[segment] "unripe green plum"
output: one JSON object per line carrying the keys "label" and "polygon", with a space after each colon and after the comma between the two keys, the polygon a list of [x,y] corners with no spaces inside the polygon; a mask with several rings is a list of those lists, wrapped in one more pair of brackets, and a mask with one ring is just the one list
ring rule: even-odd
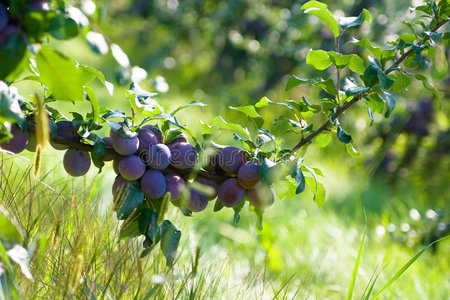
{"label": "unripe green plum", "polygon": [[69,175],[76,177],[85,175],[88,171],[90,167],[91,163],[91,159],[90,158],[89,153],[75,149],[69,148],[64,155],[63,164],[66,171]]}
{"label": "unripe green plum", "polygon": [[227,207],[233,207],[241,203],[244,198],[246,193],[245,189],[240,186],[236,178],[231,178],[224,181],[221,185],[219,189],[218,195],[218,199],[220,203]]}
{"label": "unripe green plum", "polygon": [[244,151],[236,147],[229,146],[224,148],[219,152],[218,159],[218,166],[224,171],[231,174],[236,174],[241,166],[248,160]]}
{"label": "unripe green plum", "polygon": [[256,188],[248,190],[247,191],[247,198],[251,204],[252,205],[256,208],[259,209],[264,209],[270,206],[274,203],[275,197],[275,193],[272,187],[268,186],[264,184],[259,184]]}
{"label": "unripe green plum", "polygon": [[29,137],[27,132],[23,132],[18,125],[15,124],[11,126],[11,133],[13,137],[10,139],[0,144],[1,148],[11,152],[17,154],[23,151],[26,147],[28,143]]}
{"label": "unripe green plum", "polygon": [[181,143],[176,143],[170,146],[170,150],[172,155],[171,165],[178,169],[188,169],[194,167],[197,161],[197,155],[193,146],[188,143],[180,142]]}
{"label": "unripe green plum", "polygon": [[260,182],[259,173],[259,169],[260,165],[258,162],[252,161],[248,161],[250,162],[247,162],[239,168],[237,176],[239,184],[244,188],[247,189],[253,189]]}
{"label": "unripe green plum", "polygon": [[150,170],[152,169],[146,171],[141,179],[140,185],[141,191],[145,194],[146,198],[151,200],[155,200],[163,196],[166,190],[166,180],[162,172],[158,170]]}
{"label": "unripe green plum", "polygon": [[183,203],[186,208],[193,212],[198,212],[202,211],[207,207],[208,203],[208,196],[197,191],[191,188],[190,192],[190,196],[188,200],[184,203]]}
{"label": "unripe green plum", "polygon": [[129,181],[133,181],[137,180],[142,177],[146,169],[146,167],[144,163],[140,157],[136,155],[131,155],[125,157],[121,159],[118,165],[118,169],[121,176],[125,179]]}
{"label": "unripe green plum", "polygon": [[170,200],[173,202],[178,201],[182,197],[183,193],[186,188],[186,184],[183,178],[176,174],[171,173],[171,174],[164,175],[167,183],[166,186],[166,192],[169,192],[171,196],[170,195]]}

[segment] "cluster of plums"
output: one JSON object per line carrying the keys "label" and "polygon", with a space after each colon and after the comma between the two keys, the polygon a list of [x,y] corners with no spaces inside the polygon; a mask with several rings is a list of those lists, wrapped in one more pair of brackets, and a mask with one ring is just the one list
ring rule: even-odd
{"label": "cluster of plums", "polygon": [[[16,20],[11,18],[9,12],[8,6],[9,1],[0,1],[0,50],[8,37],[14,34],[19,34],[20,30]],[[29,0],[28,5],[22,5],[27,8],[27,11],[24,11],[24,13],[35,10],[49,10],[47,0]]]}
{"label": "cluster of plums", "polygon": [[[176,206],[195,212],[203,211],[207,206],[209,201],[217,198],[222,205],[228,207],[235,207],[247,198],[255,208],[263,209],[271,205],[274,201],[275,196],[272,188],[262,183],[259,174],[260,164],[256,161],[249,161],[245,152],[239,148],[230,146],[215,149],[202,167],[203,171],[193,178],[191,170],[198,164],[198,155],[195,149],[184,136],[179,136],[169,141],[164,141],[164,136],[157,126],[145,125],[139,129],[135,135],[126,135],[123,131],[123,127],[119,130],[110,129],[110,136],[102,138],[106,151],[102,157],[102,161],[113,161],[113,168],[117,175],[112,187],[113,195],[118,198],[127,191],[127,187],[136,183],[149,201],[156,200],[170,193],[170,201]],[[91,165],[91,158],[90,153],[66,146],[61,140],[79,142],[80,138],[70,121],[60,121],[56,123],[56,135],[60,138],[58,143],[54,139],[49,142],[55,149],[66,150],[63,161],[66,172],[72,176],[81,176],[87,173]],[[16,124],[11,127],[13,138],[0,144],[2,148],[14,153],[18,153],[26,149],[35,152],[36,142],[35,133],[29,129],[23,132]],[[206,174],[212,176],[201,176]]]}

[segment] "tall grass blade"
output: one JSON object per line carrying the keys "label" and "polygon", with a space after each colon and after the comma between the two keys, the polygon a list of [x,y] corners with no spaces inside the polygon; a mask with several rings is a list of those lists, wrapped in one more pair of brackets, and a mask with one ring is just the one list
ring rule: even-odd
{"label": "tall grass blade", "polygon": [[347,300],[351,300],[353,292],[356,281],[358,271],[362,254],[362,250],[364,245],[367,227],[367,219],[364,207],[363,209],[365,220],[365,227],[363,237],[360,246],[355,264],[353,270],[350,284],[347,296]]}
{"label": "tall grass blade", "polygon": [[448,235],[444,237],[429,244],[419,252],[411,259],[393,276],[381,289],[372,299],[374,299],[378,296],[385,290],[391,286],[411,265],[429,248],[434,244],[444,240],[450,237],[450,235]]}

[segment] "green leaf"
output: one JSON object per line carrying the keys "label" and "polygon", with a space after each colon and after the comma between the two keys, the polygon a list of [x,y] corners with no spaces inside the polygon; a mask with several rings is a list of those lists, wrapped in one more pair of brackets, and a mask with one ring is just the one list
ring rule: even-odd
{"label": "green leaf", "polygon": [[316,147],[321,148],[323,148],[327,146],[331,140],[332,139],[332,135],[328,131],[324,131],[318,135],[315,139],[315,143]]}
{"label": "green leaf", "polygon": [[302,193],[305,189],[306,187],[306,183],[305,178],[300,168],[297,168],[297,175],[296,173],[295,179],[298,185],[297,186],[295,193],[298,194]]}
{"label": "green leaf", "polygon": [[385,117],[388,118],[393,110],[395,106],[396,102],[394,97],[389,93],[385,91],[383,91],[384,97],[385,95],[384,100],[386,104],[386,108]]}
{"label": "green leaf", "polygon": [[309,1],[300,8],[306,11],[304,12],[313,15],[317,17],[326,23],[328,27],[332,30],[334,37],[338,37],[339,35],[339,29],[338,22],[335,18],[333,14],[327,9],[327,5],[323,3],[316,1]]}
{"label": "green leaf", "polygon": [[37,68],[40,74],[41,80],[52,92],[53,97],[58,100],[75,101],[81,101],[84,99],[83,92],[82,71],[75,66],[74,62],[63,56],[59,53],[43,46],[36,57]]}
{"label": "green leaf", "polygon": [[16,122],[23,126],[26,121],[25,116],[20,107],[18,100],[11,97],[8,92],[8,88],[6,84],[0,81],[0,123],[6,122],[16,123]]}
{"label": "green leaf", "polygon": [[313,50],[311,48],[306,58],[306,63],[311,65],[318,70],[324,70],[328,68],[332,63],[332,62],[326,51],[322,50]]}
{"label": "green leaf", "polygon": [[99,80],[106,88],[111,96],[113,95],[114,87],[114,85],[109,82],[105,80],[104,74],[100,71],[92,67],[93,66],[80,65],[79,67],[82,71],[82,80],[84,85],[85,85],[90,82],[95,78]]}
{"label": "green leaf", "polygon": [[169,268],[172,268],[176,257],[178,247],[180,240],[181,235],[181,231],[176,228],[169,220],[165,220],[161,226],[161,249],[166,259],[166,263]]}
{"label": "green leaf", "polygon": [[344,17],[339,19],[339,25],[344,29],[350,28],[353,27],[357,27],[363,24],[364,21],[370,22],[370,14],[368,10],[367,9],[363,9],[360,14],[356,17]]}
{"label": "green leaf", "polygon": [[97,98],[94,92],[90,87],[86,86],[85,85],[84,90],[87,95],[88,100],[91,102],[92,112],[92,117],[94,122],[98,122],[101,120],[99,114],[100,114],[100,110]]}
{"label": "green leaf", "polygon": [[429,244],[420,251],[412,258],[394,275],[380,290],[372,299],[373,299],[377,298],[380,294],[388,288],[406,271],[423,253],[433,245],[436,243],[440,242],[450,237],[450,235],[448,235],[444,237],[433,242]]}
{"label": "green leaf", "polygon": [[329,50],[328,55],[331,61],[336,67],[337,69],[341,69],[347,66],[350,62],[353,56],[354,55],[345,55],[334,51],[330,51]]}
{"label": "green leaf", "polygon": [[8,243],[21,244],[22,242],[22,237],[20,233],[17,229],[15,225],[4,215],[0,212],[0,240],[4,243]]}
{"label": "green leaf", "polygon": [[381,114],[383,114],[384,113],[385,103],[381,97],[377,94],[372,94],[367,97],[365,97],[366,103],[374,113]]}
{"label": "green leaf", "polygon": [[197,106],[204,107],[207,105],[202,102],[195,100],[188,103],[188,104],[177,107],[171,114],[172,115],[174,115],[181,110],[192,106]]}
{"label": "green leaf", "polygon": [[389,77],[390,77],[394,80],[393,89],[396,92],[400,92],[407,88],[411,83],[412,82],[411,78],[407,75],[403,73],[398,73],[394,75],[389,75]]}
{"label": "green leaf", "polygon": [[356,73],[358,73],[363,74],[365,70],[364,61],[363,59],[356,54],[352,54],[349,65],[350,70]]}
{"label": "green leaf", "polygon": [[244,134],[246,138],[251,139],[250,134],[247,128],[245,128],[238,124],[233,123],[229,123],[224,120],[221,116],[216,116],[210,123],[210,125],[214,125],[221,129],[233,130],[234,131]]}
{"label": "green leaf", "polygon": [[448,74],[448,62],[444,51],[443,51],[438,47],[434,47],[436,48],[429,48],[428,51],[431,62],[432,60],[431,69],[431,75],[434,80],[443,80]]}
{"label": "green leaf", "polygon": [[320,78],[321,79],[316,79],[312,80],[312,85],[316,87],[320,87],[326,92],[331,95],[336,96],[338,93],[336,86],[332,79],[330,79],[324,80]]}
{"label": "green leaf", "polygon": [[[264,95],[255,105],[255,107],[258,108],[264,107],[270,104],[283,106],[287,108],[292,111],[294,111],[293,107],[290,105],[286,103],[282,102],[276,102],[272,101],[265,96]],[[291,77],[293,76],[296,77],[293,74]]]}
{"label": "green leaf", "polygon": [[273,161],[266,158],[262,161],[260,168],[259,169],[259,174],[261,181],[270,185],[278,180],[280,176],[281,169],[280,165]]}
{"label": "green leaf", "polygon": [[0,80],[5,80],[7,76],[15,70],[18,66],[22,60],[26,52],[27,45],[23,36],[19,34],[11,34],[6,40],[0,50],[1,63],[0,64]]}
{"label": "green leaf", "polygon": [[144,194],[137,183],[134,183],[127,186],[118,192],[114,200],[117,205],[120,209],[117,214],[118,220],[124,220],[128,218],[133,211],[133,210],[137,209],[140,204],[144,202]]}
{"label": "green leaf", "polygon": [[103,35],[99,33],[91,31],[86,34],[86,39],[90,47],[94,52],[99,54],[104,55],[108,52],[109,48]]}
{"label": "green leaf", "polygon": [[[365,220],[365,227],[361,243],[359,249],[358,253],[353,270],[349,288],[347,296],[347,300],[351,300],[352,298],[354,288],[356,281],[358,271],[362,255],[362,252],[365,240],[367,227],[367,220]],[[366,216],[365,213],[365,209],[364,212],[364,216]]]}
{"label": "green leaf", "polygon": [[351,142],[346,144],[346,149],[349,154],[353,157],[357,158],[360,157],[360,153],[356,150]]}
{"label": "green leaf", "polygon": [[368,59],[370,63],[370,64],[366,69],[364,73],[364,80],[367,86],[371,87],[377,83],[377,81],[379,81],[382,87],[386,89],[390,88],[393,84],[394,80],[387,76],[382,69],[378,59],[369,56]]}
{"label": "green leaf", "polygon": [[347,96],[351,96],[356,95],[360,93],[363,93],[369,90],[369,87],[359,86],[356,83],[353,78],[349,77],[348,77],[346,78],[345,79],[343,89],[345,92]]}
{"label": "green leaf", "polygon": [[343,143],[347,144],[351,142],[352,140],[351,136],[343,130],[341,126],[338,126],[337,131],[337,135],[339,140]]}
{"label": "green leaf", "polygon": [[78,35],[78,26],[76,22],[62,13],[55,15],[55,17],[51,19],[50,24],[49,33],[55,38],[61,40],[65,40],[73,38]]}
{"label": "green leaf", "polygon": [[262,117],[257,112],[254,106],[250,105],[243,105],[245,106],[233,107],[234,106],[229,106],[230,109],[235,110],[242,112],[251,118],[253,118],[255,121],[257,126],[260,127],[263,125],[264,121]]}
{"label": "green leaf", "polygon": [[381,49],[377,47],[374,47],[368,39],[359,40],[355,38],[351,38],[353,39],[348,42],[345,44],[350,44],[360,46],[365,48],[369,50],[376,58],[380,60],[381,58]]}
{"label": "green leaf", "polygon": [[[294,75],[291,75],[287,82],[286,86],[285,91],[288,91],[293,88],[299,85],[308,83],[312,80],[302,79]],[[258,107],[257,105],[265,98],[262,98],[256,105],[256,107]],[[267,98],[266,100],[268,100]],[[264,103],[263,101],[262,103]],[[259,104],[261,105],[263,104]],[[259,106],[261,107],[263,106]]]}
{"label": "green leaf", "polygon": [[321,183],[317,180],[317,176],[315,170],[312,168],[306,166],[302,166],[302,170],[303,169],[309,172],[313,177],[313,178],[310,177],[306,177],[305,180],[308,186],[314,195],[313,200],[317,203],[318,207],[322,207],[323,204],[325,200],[325,189],[322,183]]}
{"label": "green leaf", "polygon": [[439,101],[440,97],[439,93],[435,87],[432,84],[427,77],[421,74],[414,74],[415,78],[418,80],[422,81],[423,85],[427,90],[432,92]]}

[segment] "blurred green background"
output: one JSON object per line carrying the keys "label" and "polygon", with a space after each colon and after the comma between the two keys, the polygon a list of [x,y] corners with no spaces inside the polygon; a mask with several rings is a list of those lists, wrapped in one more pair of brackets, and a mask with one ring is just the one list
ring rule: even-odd
{"label": "blurred green background", "polygon": [[[137,278],[139,242],[113,243],[118,224],[111,210],[112,200],[110,189],[114,176],[110,166],[100,175],[93,167],[86,178],[68,178],[62,170],[62,154],[47,147],[40,174],[58,195],[30,196],[31,187],[24,186],[15,194],[12,188],[2,190],[2,204],[11,208],[11,202],[31,215],[41,216],[36,223],[30,225],[25,213],[18,219],[57,244],[42,257],[70,270],[77,265],[68,263],[81,255],[87,269],[90,252],[78,243],[76,232],[84,232],[88,241],[84,247],[93,244],[98,234],[105,247],[91,265],[100,265],[89,270],[84,278],[100,285],[112,274],[108,292],[112,298],[132,298],[138,288],[146,290],[159,285],[160,275],[165,281],[157,296],[175,298],[179,289],[181,298],[188,298],[197,287],[194,298],[240,299],[247,298],[293,298],[342,299],[346,294],[365,224],[363,206],[367,214],[367,235],[354,297],[360,298],[372,275],[382,270],[375,287],[381,286],[424,245],[450,234],[450,133],[449,76],[441,82],[432,82],[442,95],[439,102],[416,81],[403,95],[396,95],[397,107],[389,119],[376,118],[372,127],[365,107],[359,104],[341,118],[361,155],[357,160],[348,155],[343,144],[334,139],[326,149],[318,149],[311,145],[303,155],[306,165],[322,169],[327,196],[324,206],[318,209],[309,191],[297,197],[286,191],[290,184],[286,182],[276,185],[277,201],[264,215],[264,229],[259,235],[255,229],[255,216],[244,209],[238,226],[234,228],[232,209],[213,213],[211,204],[205,212],[188,219],[173,209],[170,213],[182,234],[180,257],[174,270],[170,271],[161,266],[161,255],[156,251],[146,258],[142,284]],[[158,93],[157,100],[164,108],[171,109],[194,100],[204,101],[208,107],[193,107],[178,116],[180,120],[199,133],[199,119],[207,122],[217,115],[251,127],[250,121],[227,107],[255,103],[265,96],[274,101],[289,99],[298,100],[304,95],[314,104],[320,104],[321,93],[304,85],[285,93],[284,89],[288,76],[336,78],[334,69],[322,74],[304,63],[309,49],[334,50],[333,36],[316,18],[302,13],[300,7],[304,1],[205,1],[201,0],[135,1],[95,1],[97,10],[90,16],[92,30],[104,34],[109,44],[118,44],[128,56],[134,72],[120,66],[109,51],[104,55],[94,53],[84,37],[62,42],[51,41],[51,46],[87,65],[91,65],[103,72],[107,80],[116,84],[113,97],[100,85],[94,87],[103,108],[128,110],[124,94],[132,78],[137,79],[144,69],[147,74],[140,83],[143,88]],[[390,299],[450,299],[450,243],[447,239],[423,255],[381,298]],[[415,18],[407,9],[422,1],[325,1],[336,15],[355,16],[365,7],[371,12],[372,21],[357,30],[349,30],[342,39],[369,37],[380,46],[409,30],[401,21]],[[264,127],[270,129],[292,147],[300,137],[272,125],[283,109],[270,107],[259,110],[265,121]],[[91,290],[71,288],[73,277],[62,270],[62,276],[42,274],[42,286],[54,286],[56,296],[61,282],[69,282],[64,292],[84,298]],[[8,169],[26,175],[30,161],[9,158],[1,154],[2,181],[13,187],[17,185]],[[88,112],[91,106],[88,102],[75,105],[53,104],[68,115],[71,111]],[[36,283],[21,283],[24,295],[33,295],[38,290],[49,298],[53,291],[42,292]],[[37,84],[22,82],[15,85],[25,97],[40,88]],[[197,276],[188,276],[198,247],[202,249]],[[231,132],[223,131],[216,141],[238,145]],[[133,257],[117,271],[112,261],[122,255]],[[39,191],[44,190],[31,175],[27,180]],[[341,48],[343,52],[363,51],[347,44]],[[18,195],[32,199],[34,204],[20,203]],[[66,248],[68,261],[56,254]],[[439,45],[448,58],[449,50],[443,45]],[[89,10],[90,1],[84,1],[84,11]],[[129,247],[136,253],[129,253],[119,247]],[[74,212],[86,212],[86,220]],[[33,159],[32,153],[24,153],[24,158]]]}

